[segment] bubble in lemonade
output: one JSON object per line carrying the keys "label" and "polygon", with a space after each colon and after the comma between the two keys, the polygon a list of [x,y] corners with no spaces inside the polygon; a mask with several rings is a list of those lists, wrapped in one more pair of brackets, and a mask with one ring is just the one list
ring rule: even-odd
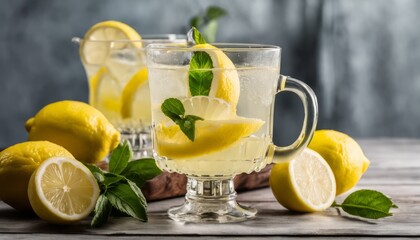
{"label": "bubble in lemonade", "polygon": [[267,68],[262,75],[262,68],[246,67],[236,67],[224,52],[208,44],[199,44],[194,47],[193,55],[188,66],[158,66],[149,68],[153,81],[151,81],[152,97],[152,109],[154,132],[154,148],[157,154],[159,166],[165,170],[196,176],[231,176],[244,172],[249,173],[256,170],[261,170],[267,163],[271,148],[271,127],[269,123],[272,116],[272,104],[274,92],[267,93],[267,89],[274,89],[278,76],[279,69],[275,68]]}

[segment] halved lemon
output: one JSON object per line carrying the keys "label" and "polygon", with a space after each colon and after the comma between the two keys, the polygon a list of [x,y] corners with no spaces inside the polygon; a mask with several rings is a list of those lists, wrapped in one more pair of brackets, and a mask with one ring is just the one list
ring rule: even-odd
{"label": "halved lemon", "polygon": [[161,123],[155,126],[155,132],[157,151],[159,155],[174,159],[189,158],[207,154],[225,149],[238,141],[242,138],[249,136],[258,130],[264,123],[262,120],[242,117],[235,117],[230,119],[218,120],[200,120],[195,122],[195,138],[193,142],[182,132],[179,126],[174,124],[173,122]]}
{"label": "halved lemon", "polygon": [[336,192],[336,184],[333,172],[326,161],[316,152],[307,148],[296,158],[288,162],[278,163],[274,165],[271,171],[269,182],[273,193],[279,203],[289,210],[304,212],[312,212],[324,210],[331,206],[335,198]]}
{"label": "halved lemon", "polygon": [[221,50],[209,44],[199,44],[192,47],[197,49],[201,49],[210,55],[213,63],[213,78],[209,95],[211,97],[221,98],[231,105],[231,110],[236,113],[236,107],[239,99],[240,91],[240,86],[239,77],[236,69],[233,63],[225,53]]}
{"label": "halved lemon", "polygon": [[147,123],[151,123],[151,108],[150,93],[148,83],[148,73],[147,68],[143,68],[134,75],[129,81],[122,92],[121,99],[121,116],[124,118],[132,118],[141,119]]}
{"label": "halved lemon", "polygon": [[99,194],[99,188],[94,177],[87,167],[80,162],[74,159],[65,157],[54,157],[44,161],[32,175],[28,187],[28,195],[32,208],[39,217],[49,222],[56,224],[66,224],[82,220],[90,214],[94,208]]}

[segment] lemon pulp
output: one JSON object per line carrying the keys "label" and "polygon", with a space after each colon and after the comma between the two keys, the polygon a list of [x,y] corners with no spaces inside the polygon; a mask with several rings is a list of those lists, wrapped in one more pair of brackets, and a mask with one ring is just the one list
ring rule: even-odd
{"label": "lemon pulp", "polygon": [[52,223],[59,224],[64,224],[82,220],[90,214],[94,207],[99,194],[99,188],[93,175],[82,163],[74,159],[62,157],[55,157],[44,161],[30,179],[28,190],[28,194],[31,205],[36,214],[41,218]]}
{"label": "lemon pulp", "polygon": [[306,148],[298,157],[287,162],[279,163],[275,164],[271,171],[269,182],[274,195],[279,203],[290,210],[305,212],[310,212],[321,211],[331,206],[335,198],[336,188],[335,178],[331,169],[326,161],[319,154],[314,151]]}

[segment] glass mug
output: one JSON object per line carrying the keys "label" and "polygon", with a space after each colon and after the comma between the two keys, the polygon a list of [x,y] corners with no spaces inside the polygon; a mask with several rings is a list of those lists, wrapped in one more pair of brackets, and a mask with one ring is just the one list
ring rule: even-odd
{"label": "glass mug", "polygon": [[[306,84],[298,80],[280,75],[280,48],[276,46],[244,44],[215,44],[217,49],[210,46],[197,48],[184,45],[152,44],[147,47],[147,66],[149,70],[149,79],[152,109],[152,134],[154,157],[159,167],[164,171],[184,174],[188,177],[186,198],[186,202],[180,206],[173,207],[168,210],[169,217],[179,222],[238,222],[254,217],[257,211],[252,208],[239,205],[236,201],[236,193],[234,188],[233,177],[238,174],[259,171],[270,163],[290,160],[302,151],[308,144],[316,127],[318,112],[316,96]],[[273,115],[275,94],[286,91],[295,92],[303,102],[305,116],[300,134],[296,141],[289,146],[283,147],[275,146],[272,141],[273,129]],[[210,91],[206,94],[197,94],[197,87],[205,86],[194,81],[199,74],[203,80],[206,73],[212,75]],[[196,68],[195,56],[204,53],[212,60],[212,67],[201,69]],[[194,138],[187,136],[191,125],[194,125]]]}
{"label": "glass mug", "polygon": [[127,140],[131,145],[133,152],[133,159],[152,157],[152,148],[150,132],[151,118],[151,112],[150,95],[148,79],[148,74],[146,66],[146,58],[145,47],[152,43],[179,43],[186,42],[185,35],[167,34],[163,35],[145,35],[142,40],[135,41],[125,40],[114,40],[110,41],[98,40],[86,40],[78,38],[73,38],[73,42],[80,44],[80,57],[88,78],[89,90],[89,104],[100,110],[115,127],[120,131],[122,140]]}

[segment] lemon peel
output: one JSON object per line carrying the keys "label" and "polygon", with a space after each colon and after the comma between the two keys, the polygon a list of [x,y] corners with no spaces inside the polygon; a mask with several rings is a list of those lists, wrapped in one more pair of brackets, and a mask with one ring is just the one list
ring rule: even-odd
{"label": "lemon peel", "polygon": [[331,206],[335,198],[336,185],[334,176],[332,171],[328,164],[319,154],[314,151],[306,148],[298,157],[287,162],[278,163],[274,165],[271,171],[269,181],[270,186],[274,195],[280,204],[290,210],[304,212],[312,212],[324,210]]}
{"label": "lemon peel", "polygon": [[120,142],[120,134],[101,112],[86,103],[75,101],[66,100],[48,104],[43,108],[32,118],[26,122],[25,127],[29,133],[29,141],[46,140],[57,144],[64,147],[73,154],[75,158],[83,162],[90,163],[95,163],[100,161],[110,153]]}
{"label": "lemon peel", "polygon": [[27,194],[28,183],[32,174],[42,162],[51,157],[61,156],[66,157],[74,157],[71,153],[64,148],[56,144],[46,141],[31,141],[16,144],[7,148],[0,153],[0,199],[17,210],[25,211],[32,210]]}
{"label": "lemon peel", "polygon": [[308,147],[319,153],[329,164],[334,174],[337,185],[336,195],[339,195],[349,190],[355,186],[369,166],[370,162],[364,154],[359,144],[351,137],[343,133],[333,130],[320,130],[316,131]]}

